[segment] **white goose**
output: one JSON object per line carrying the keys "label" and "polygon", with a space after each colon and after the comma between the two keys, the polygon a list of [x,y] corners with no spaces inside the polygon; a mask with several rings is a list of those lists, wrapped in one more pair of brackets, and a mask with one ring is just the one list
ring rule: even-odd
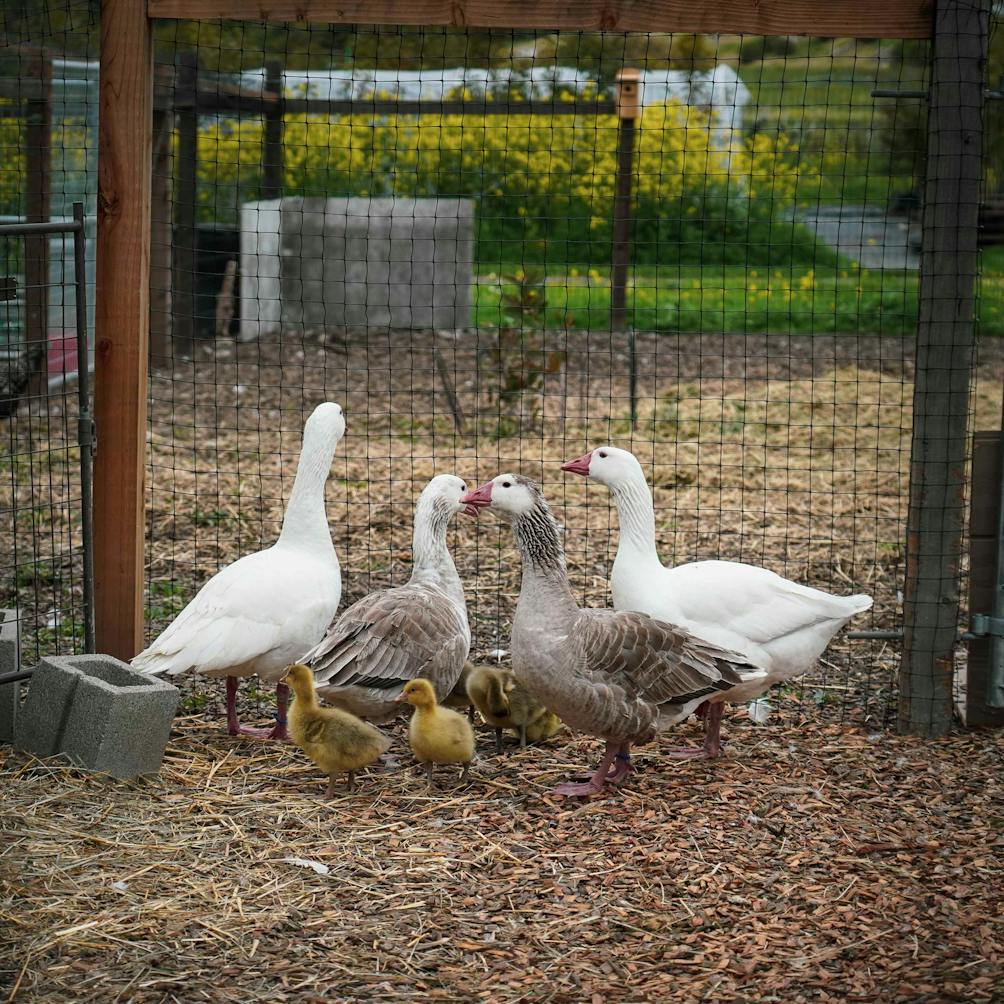
{"label": "white goose", "polygon": [[[325,402],[316,408],[305,424],[301,455],[279,538],[273,546],[241,558],[214,575],[155,641],[132,660],[133,667],[145,673],[177,675],[192,668],[209,677],[226,676],[228,733],[287,739],[286,710],[289,688],[278,682],[287,668],[308,647],[318,641],[336,613],[341,593],[341,573],[327,522],[324,491],[336,446],[346,430],[341,406]],[[278,712],[276,726],[270,730],[245,728],[239,724],[236,709],[237,679],[252,674],[277,684]]]}
{"label": "white goose", "polygon": [[362,717],[381,722],[396,717],[403,708],[397,700],[406,684],[414,678],[425,678],[433,685],[439,702],[448,697],[460,677],[469,653],[471,639],[463,587],[446,542],[448,525],[457,511],[476,516],[476,510],[460,501],[467,489],[464,481],[457,476],[446,474],[434,477],[423,490],[416,505],[413,530],[413,569],[407,584],[374,592],[347,608],[317,645],[300,660],[314,670],[317,692],[329,702]]}
{"label": "white goose", "polygon": [[513,671],[520,684],[571,727],[607,740],[604,758],[588,782],[562,784],[553,793],[583,797],[620,782],[631,773],[630,745],[645,742],[688,716],[712,694],[736,687],[750,676],[760,680],[764,674],[748,665],[742,656],[696,637],[686,630],[637,612],[579,608],[571,593],[557,525],[537,485],[521,475],[502,474],[464,496],[464,501],[477,507],[488,507],[511,526],[522,558],[522,582],[512,629]]}
{"label": "white goose", "polygon": [[610,581],[614,605],[617,610],[635,610],[684,627],[708,641],[740,653],[767,673],[766,680],[749,682],[709,699],[704,748],[677,750],[677,757],[720,755],[720,721],[724,702],[747,702],[766,692],[772,685],[799,676],[813,666],[835,634],[851,617],[872,607],[869,595],[838,596],[790,581],[767,569],[739,562],[715,560],[700,561],[669,568],[662,566],[656,548],[654,507],[651,492],[639,462],[629,451],[604,445],[562,465],[562,470],[593,478],[610,488],[618,512],[620,539]]}

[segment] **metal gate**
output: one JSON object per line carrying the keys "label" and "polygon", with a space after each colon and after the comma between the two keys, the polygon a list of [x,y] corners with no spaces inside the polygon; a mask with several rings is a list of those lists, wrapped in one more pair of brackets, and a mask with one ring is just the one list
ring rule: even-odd
{"label": "metal gate", "polygon": [[[14,608],[19,622],[23,659],[30,666],[42,655],[94,650],[91,466],[95,439],[90,409],[84,204],[74,203],[72,220],[0,225],[0,433],[5,441],[0,453],[0,608]],[[72,244],[72,282],[63,268],[51,268],[49,263],[60,258],[49,253],[52,240]]]}

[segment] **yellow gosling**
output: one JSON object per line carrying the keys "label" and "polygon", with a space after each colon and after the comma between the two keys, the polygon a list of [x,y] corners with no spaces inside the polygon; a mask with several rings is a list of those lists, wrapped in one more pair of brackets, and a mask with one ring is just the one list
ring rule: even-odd
{"label": "yellow gosling", "polygon": [[496,752],[502,753],[502,730],[511,730],[519,739],[520,748],[525,748],[528,742],[536,742],[554,735],[561,727],[560,719],[553,715],[520,684],[511,671],[487,666],[474,667],[468,678],[468,693],[473,704],[488,724],[495,728]]}
{"label": "yellow gosling", "polygon": [[331,799],[335,793],[335,778],[338,773],[347,772],[346,790],[354,790],[354,771],[375,762],[390,746],[390,741],[380,730],[349,713],[339,709],[319,706],[312,672],[306,665],[294,664],[287,670],[282,682],[287,683],[294,692],[295,698],[289,714],[289,727],[293,741],[330,779],[325,797]]}
{"label": "yellow gosling", "polygon": [[463,764],[460,782],[466,781],[470,762],[473,758],[475,746],[473,731],[469,722],[463,715],[437,704],[435,692],[431,683],[423,678],[408,681],[397,701],[409,703],[415,708],[409,727],[409,742],[416,759],[424,765],[430,789],[434,788],[433,769],[434,764]]}

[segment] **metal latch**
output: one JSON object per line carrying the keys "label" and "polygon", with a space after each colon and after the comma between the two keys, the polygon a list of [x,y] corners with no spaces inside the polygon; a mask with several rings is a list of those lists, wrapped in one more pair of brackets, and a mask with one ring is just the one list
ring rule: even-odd
{"label": "metal latch", "polygon": [[97,434],[96,425],[89,413],[85,411],[78,417],[78,445],[83,449],[89,451],[90,455],[95,456],[97,449]]}
{"label": "metal latch", "polygon": [[1000,637],[1004,637],[1004,618],[995,617],[991,615],[983,614],[973,614],[971,617],[970,633],[978,637],[995,636]]}

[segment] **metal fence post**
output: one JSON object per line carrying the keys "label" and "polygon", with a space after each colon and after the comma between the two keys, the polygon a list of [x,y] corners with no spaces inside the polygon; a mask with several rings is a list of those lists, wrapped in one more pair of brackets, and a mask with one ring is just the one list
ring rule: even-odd
{"label": "metal fence post", "polygon": [[90,407],[90,366],[87,321],[86,234],[83,202],[73,204],[73,215],[76,227],[73,233],[74,253],[75,319],[77,346],[78,394],[78,443],[80,452],[81,502],[81,529],[83,553],[83,602],[85,653],[95,653],[93,522],[93,507],[92,468],[95,443],[95,429]]}
{"label": "metal fence post", "polygon": [[901,666],[898,726],[901,732],[929,736],[945,734],[952,724],[954,660],[958,627],[971,378],[974,355],[974,297],[977,268],[977,231],[981,184],[982,111],[990,0],[938,0],[934,23],[924,207],[924,240],[921,264],[904,604],[904,648]]}

